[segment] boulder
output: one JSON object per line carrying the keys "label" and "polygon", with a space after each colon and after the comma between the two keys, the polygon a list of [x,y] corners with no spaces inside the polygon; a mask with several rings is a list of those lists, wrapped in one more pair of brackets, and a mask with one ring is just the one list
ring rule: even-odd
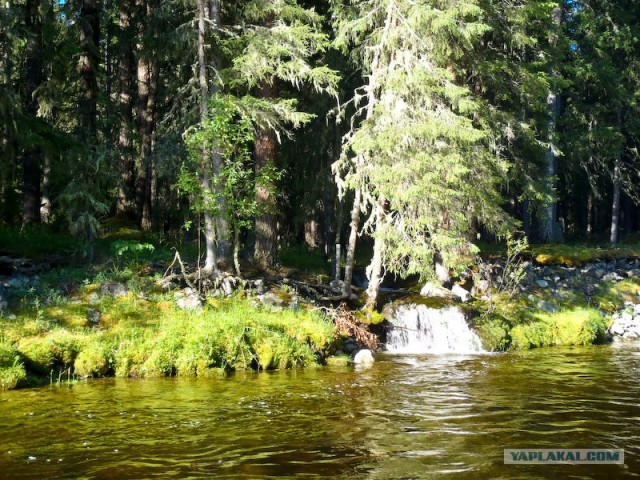
{"label": "boulder", "polygon": [[198,294],[190,288],[186,288],[182,290],[174,293],[174,298],[178,307],[184,310],[194,310],[202,308],[202,302]]}
{"label": "boulder", "polygon": [[549,286],[549,282],[543,279],[539,279],[535,281],[536,285],[540,288],[548,288]]}
{"label": "boulder", "polygon": [[87,319],[90,325],[95,326],[99,324],[101,317],[101,313],[98,311],[94,309],[89,309],[87,312]]}
{"label": "boulder", "polygon": [[451,289],[451,293],[456,297],[462,302],[465,303],[470,301],[472,297],[470,292],[468,291],[458,284],[454,284]]}
{"label": "boulder", "polygon": [[354,358],[354,363],[357,365],[369,365],[375,362],[371,351],[367,349],[362,350],[358,351]]}
{"label": "boulder", "polygon": [[130,292],[127,286],[119,282],[111,281],[107,281],[100,286],[101,296],[122,297],[126,296]]}
{"label": "boulder", "polygon": [[490,285],[489,281],[485,280],[476,280],[474,283],[473,290],[472,290],[475,294],[482,295],[486,294],[489,291]]}
{"label": "boulder", "polygon": [[448,298],[451,296],[449,291],[443,287],[433,282],[427,282],[422,288],[419,295],[426,297]]}

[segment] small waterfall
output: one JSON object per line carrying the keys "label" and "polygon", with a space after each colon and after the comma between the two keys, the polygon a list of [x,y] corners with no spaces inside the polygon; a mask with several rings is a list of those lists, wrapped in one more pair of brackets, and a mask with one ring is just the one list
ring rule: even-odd
{"label": "small waterfall", "polygon": [[478,336],[469,327],[464,315],[458,308],[450,307],[439,309],[429,308],[424,305],[416,305],[402,305],[395,308],[394,314],[390,321],[393,326],[387,334],[387,351],[391,353],[412,354],[427,354],[456,353],[461,354],[485,352]]}

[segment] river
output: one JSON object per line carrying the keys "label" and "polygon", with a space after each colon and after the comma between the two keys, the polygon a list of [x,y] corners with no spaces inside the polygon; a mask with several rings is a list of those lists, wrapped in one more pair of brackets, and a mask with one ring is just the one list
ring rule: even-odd
{"label": "river", "polygon": [[[4,479],[247,478],[425,479],[582,479],[640,478],[640,344],[615,344],[591,347],[542,349],[519,353],[467,356],[413,356],[379,355],[371,368],[330,368],[237,374],[218,379],[103,379],[66,386],[0,392],[0,478]],[[503,465],[503,452],[507,448],[624,448],[625,465]]]}

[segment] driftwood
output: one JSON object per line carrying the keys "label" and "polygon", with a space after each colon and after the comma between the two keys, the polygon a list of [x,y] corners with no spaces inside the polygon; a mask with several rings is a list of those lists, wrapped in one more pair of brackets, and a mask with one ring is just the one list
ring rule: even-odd
{"label": "driftwood", "polygon": [[322,309],[329,317],[333,318],[338,334],[353,337],[357,344],[371,350],[377,349],[380,344],[379,338],[369,330],[367,325],[360,322],[346,304],[342,303],[336,308],[331,308],[325,307]]}

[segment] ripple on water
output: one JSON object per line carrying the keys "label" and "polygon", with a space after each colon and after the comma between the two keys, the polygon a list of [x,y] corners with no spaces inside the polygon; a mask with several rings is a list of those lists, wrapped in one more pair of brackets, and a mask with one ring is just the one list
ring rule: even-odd
{"label": "ripple on water", "polygon": [[[223,379],[110,380],[81,383],[71,388],[48,388],[0,393],[0,478],[237,478],[294,477],[359,479],[424,478],[434,479],[519,478],[638,478],[640,470],[640,378],[627,373],[640,365],[638,346],[625,348],[618,345],[578,349],[559,349],[487,356],[383,356],[367,371],[321,369],[260,375],[240,374]],[[503,448],[624,448],[626,465],[591,468],[503,466]]]}

